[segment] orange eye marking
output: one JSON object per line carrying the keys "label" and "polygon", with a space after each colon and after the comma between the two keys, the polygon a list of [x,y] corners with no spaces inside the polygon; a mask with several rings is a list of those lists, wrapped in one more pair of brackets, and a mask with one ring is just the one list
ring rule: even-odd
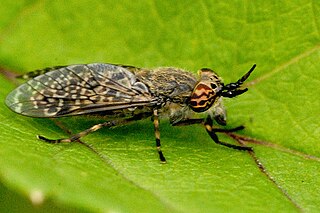
{"label": "orange eye marking", "polygon": [[206,108],[209,103],[210,98],[215,94],[213,90],[208,86],[200,83],[201,84],[198,84],[191,95],[190,104],[193,108],[206,109]]}
{"label": "orange eye marking", "polygon": [[212,89],[206,85],[202,84],[198,84],[194,90],[191,96],[191,99],[195,99],[200,98],[200,97],[205,95],[206,97],[212,90]]}

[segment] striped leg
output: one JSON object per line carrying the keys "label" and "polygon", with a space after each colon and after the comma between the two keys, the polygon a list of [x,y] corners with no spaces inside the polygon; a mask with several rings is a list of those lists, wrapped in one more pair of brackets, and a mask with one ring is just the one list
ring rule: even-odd
{"label": "striped leg", "polygon": [[252,147],[240,146],[227,143],[223,142],[219,140],[217,134],[216,136],[216,132],[232,132],[240,130],[244,128],[245,127],[241,126],[231,129],[216,129],[212,127],[213,123],[211,118],[209,117],[208,117],[205,122],[205,127],[208,133],[214,142],[221,145],[231,148],[239,150],[249,151],[253,151]]}
{"label": "striped leg", "polygon": [[161,163],[166,163],[166,160],[161,150],[160,133],[159,127],[159,123],[158,110],[156,109],[154,109],[153,114],[154,131],[155,132],[156,144],[157,149]]}
{"label": "striped leg", "polygon": [[114,123],[116,122],[108,121],[110,122],[106,122],[92,126],[92,127],[81,132],[73,135],[71,137],[62,139],[49,139],[43,136],[39,135],[37,136],[38,138],[39,139],[49,143],[69,143],[77,140],[87,135],[100,129],[104,127],[109,127],[117,125]]}
{"label": "striped leg", "polygon": [[104,127],[110,127],[114,126],[127,124],[133,121],[140,120],[142,119],[150,116],[150,114],[146,114],[142,115],[138,115],[138,117],[134,116],[134,117],[122,120],[119,120],[109,121],[95,125],[79,133],[75,134],[68,138],[58,139],[49,139],[43,136],[39,135],[37,136],[39,139],[49,143],[64,143],[62,142],[69,143],[75,141],[87,135],[100,129]]}
{"label": "striped leg", "polygon": [[204,123],[204,119],[200,118],[201,119],[195,118],[197,119],[192,119],[182,120],[172,124],[172,126],[186,126],[191,125]]}

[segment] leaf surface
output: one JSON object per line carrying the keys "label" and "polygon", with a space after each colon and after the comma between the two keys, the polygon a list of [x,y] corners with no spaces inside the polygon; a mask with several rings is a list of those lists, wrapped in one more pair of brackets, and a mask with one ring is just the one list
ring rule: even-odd
{"label": "leaf surface", "polygon": [[[28,198],[34,203],[52,203],[63,208],[74,207],[76,211],[157,212],[207,212],[211,211],[248,212],[316,212],[320,210],[319,180],[320,158],[320,122],[319,117],[320,71],[320,4],[316,1],[282,2],[242,1],[225,2],[219,1],[177,1],[173,4],[165,1],[67,1],[26,1],[14,2],[4,2],[0,9],[0,63],[1,67],[0,114],[0,180],[9,189]],[[76,133],[104,120],[81,117],[72,117],[55,120],[23,117],[11,112],[4,104],[5,97],[18,83],[10,77],[13,71],[21,73],[45,67],[92,62],[107,62],[134,65],[140,67],[172,66],[184,68],[193,72],[203,67],[213,68],[227,83],[238,80],[255,62],[257,67],[248,80],[249,91],[239,97],[225,101],[228,112],[228,128],[244,124],[246,129],[236,133],[247,138],[246,144],[254,147],[256,159],[262,164],[265,171],[261,171],[250,154],[222,147],[213,143],[202,126],[171,127],[166,119],[161,122],[161,137],[164,153],[168,161],[165,166],[159,163],[154,140],[153,125],[148,119],[125,126],[102,130],[83,138],[84,144],[78,143],[51,145],[37,140],[35,136],[39,134],[52,138],[68,137],[66,130]],[[221,140],[234,143],[228,136],[220,135]],[[8,199],[5,205],[14,206],[15,202]]]}

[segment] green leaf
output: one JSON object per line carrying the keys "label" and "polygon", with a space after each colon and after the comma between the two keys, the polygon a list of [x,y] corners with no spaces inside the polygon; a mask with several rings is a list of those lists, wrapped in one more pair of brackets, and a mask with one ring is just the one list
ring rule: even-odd
{"label": "green leaf", "polygon": [[[318,212],[320,208],[319,184],[320,154],[319,88],[320,52],[320,2],[298,1],[174,1],[88,1],[82,0],[60,1],[25,1],[3,2],[0,8],[0,64],[2,68],[0,97],[2,101],[0,109],[0,181],[15,194],[21,195],[45,210],[48,203],[64,210],[107,212],[240,212]],[[52,145],[41,142],[34,137],[39,134],[52,138],[68,137],[66,130],[76,133],[104,120],[73,117],[56,120],[23,117],[12,112],[4,105],[5,96],[15,87],[16,81],[10,78],[10,69],[22,73],[43,67],[90,62],[105,62],[127,64],[143,67],[174,66],[184,68],[193,72],[203,67],[214,68],[227,83],[239,79],[255,62],[258,66],[249,79],[249,91],[237,98],[226,100],[229,128],[245,123],[246,129],[238,132],[236,137],[246,137],[242,142],[254,147],[254,155],[215,145],[202,126],[172,127],[166,119],[161,122],[162,149],[168,161],[166,165],[160,165],[155,147],[152,123],[148,119],[125,126],[102,130],[83,138],[84,144],[78,143]],[[16,206],[14,199],[6,199],[4,205]],[[232,139],[224,135],[220,135],[221,140],[232,143]],[[258,162],[263,165],[259,169]]]}

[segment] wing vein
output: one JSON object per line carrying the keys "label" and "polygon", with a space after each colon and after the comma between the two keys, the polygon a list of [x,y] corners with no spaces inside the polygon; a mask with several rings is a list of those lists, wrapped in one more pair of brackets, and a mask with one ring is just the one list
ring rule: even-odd
{"label": "wing vein", "polygon": [[[114,87],[113,87],[110,85],[103,85],[110,88],[111,88],[129,95],[134,95],[130,92],[132,92],[136,95],[140,94],[136,91],[123,85],[108,77],[98,72],[94,73],[101,77],[106,79],[111,82],[115,85],[119,87],[120,88]],[[86,65],[91,72],[92,74],[93,70],[91,68]],[[95,76],[93,74],[93,77],[97,80],[95,81],[99,82]]]}

